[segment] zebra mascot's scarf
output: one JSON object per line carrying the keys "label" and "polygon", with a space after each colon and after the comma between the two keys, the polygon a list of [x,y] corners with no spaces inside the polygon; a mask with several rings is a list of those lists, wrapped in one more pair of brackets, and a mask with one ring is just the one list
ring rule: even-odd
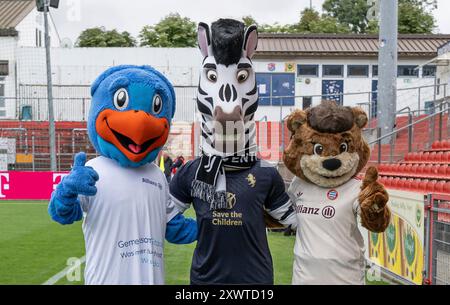
{"label": "zebra mascot's scarf", "polygon": [[257,162],[255,137],[256,133],[254,114],[258,106],[258,95],[255,74],[251,59],[256,49],[258,36],[256,26],[251,26],[246,29],[243,23],[232,19],[220,19],[213,23],[210,30],[208,24],[200,23],[198,27],[198,43],[203,59],[198,90],[197,107],[201,116],[201,146],[202,156],[192,186],[191,195],[209,203],[212,209],[222,209],[231,208],[227,203],[225,171],[232,170],[241,170],[250,168]]}

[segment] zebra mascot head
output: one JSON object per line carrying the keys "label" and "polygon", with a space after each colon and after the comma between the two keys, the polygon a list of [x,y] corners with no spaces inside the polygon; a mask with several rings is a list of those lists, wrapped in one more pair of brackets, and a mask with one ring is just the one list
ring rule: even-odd
{"label": "zebra mascot head", "polygon": [[245,29],[244,23],[231,19],[221,19],[211,24],[211,31],[207,24],[201,22],[198,27],[198,44],[203,58],[198,89],[197,104],[201,117],[202,142],[201,146],[203,153],[208,155],[229,156],[256,155],[256,149],[255,136],[256,130],[253,118],[258,105],[258,95],[254,70],[251,59],[257,47],[257,29],[254,25]]}
{"label": "zebra mascot head", "polygon": [[198,89],[197,106],[201,116],[201,146],[202,154],[195,179],[192,183],[191,195],[202,199],[210,204],[211,209],[221,209],[232,208],[232,205],[227,203],[226,192],[226,171],[231,170],[235,171],[252,167],[257,161],[256,155],[257,151],[255,142],[256,130],[253,118],[258,105],[258,96],[254,69],[251,59],[255,52],[258,38],[256,26],[251,26],[246,29],[242,22],[230,19],[221,19],[211,24],[211,30],[206,23],[200,23],[198,27],[198,44],[203,58]]}

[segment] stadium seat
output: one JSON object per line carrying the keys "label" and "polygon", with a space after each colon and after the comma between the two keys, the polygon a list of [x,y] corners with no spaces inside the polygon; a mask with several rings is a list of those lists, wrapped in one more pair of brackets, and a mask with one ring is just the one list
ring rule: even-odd
{"label": "stadium seat", "polygon": [[440,148],[446,149],[450,149],[450,140],[446,140],[442,141],[442,145],[441,143],[442,147]]}
{"label": "stadium seat", "polygon": [[435,187],[437,183],[437,180],[430,180],[427,185],[426,191],[430,193],[433,193],[435,191]]}
{"label": "stadium seat", "polygon": [[446,193],[450,194],[450,182],[446,182],[443,188],[443,192]]}
{"label": "stadium seat", "polygon": [[442,158],[441,162],[444,163],[450,163],[450,151],[445,151],[447,152],[443,152]]}
{"label": "stadium seat", "polygon": [[412,175],[416,175],[417,174],[417,170],[419,166],[418,164],[413,164],[410,170],[410,172]]}
{"label": "stadium seat", "polygon": [[412,179],[411,183],[410,184],[410,188],[408,188],[412,191],[419,191],[419,184],[420,180],[418,179]]}
{"label": "stadium seat", "polygon": [[444,153],[441,151],[440,151],[435,154],[434,159],[433,161],[437,163],[442,163],[443,155]]}
{"label": "stadium seat", "polygon": [[439,181],[438,181],[435,186],[434,191],[435,192],[439,193],[443,193],[444,191],[445,181],[441,181],[443,180]]}
{"label": "stadium seat", "polygon": [[435,162],[436,156],[437,153],[434,151],[430,152],[429,152],[427,160],[427,162]]}
{"label": "stadium seat", "polygon": [[438,165],[436,177],[437,175],[437,178],[444,179],[448,176],[446,176],[447,167],[449,166],[445,165]]}
{"label": "stadium seat", "polygon": [[407,182],[407,178],[401,178],[399,182],[398,183],[398,188],[403,190],[404,189],[406,188]]}
{"label": "stadium seat", "polygon": [[420,180],[419,185],[419,191],[424,192],[428,191],[427,190],[429,180],[427,179],[422,179],[424,180]]}
{"label": "stadium seat", "polygon": [[423,174],[426,166],[425,164],[420,164],[417,169],[417,175],[419,176]]}
{"label": "stadium seat", "polygon": [[421,154],[420,159],[419,161],[426,162],[428,161],[428,158],[430,153],[429,152],[425,152]]}
{"label": "stadium seat", "polygon": [[442,142],[438,141],[434,141],[436,142],[433,142],[432,147],[432,149],[436,149],[437,150],[442,148]]}

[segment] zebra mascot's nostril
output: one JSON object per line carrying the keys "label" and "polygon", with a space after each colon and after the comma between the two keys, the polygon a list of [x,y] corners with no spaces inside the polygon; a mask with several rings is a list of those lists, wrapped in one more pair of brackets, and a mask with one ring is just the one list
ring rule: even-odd
{"label": "zebra mascot's nostril", "polygon": [[326,169],[332,171],[336,170],[340,168],[342,164],[340,160],[335,158],[331,158],[333,159],[327,159],[322,162],[322,166]]}

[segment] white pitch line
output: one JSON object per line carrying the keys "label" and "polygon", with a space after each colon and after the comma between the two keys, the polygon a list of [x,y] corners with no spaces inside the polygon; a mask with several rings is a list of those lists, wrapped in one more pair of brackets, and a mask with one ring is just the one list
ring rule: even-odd
{"label": "white pitch line", "polygon": [[78,264],[74,266],[68,266],[56,274],[54,275],[41,285],[53,285],[63,278],[64,277],[69,273],[73,271],[73,269],[77,268],[86,261],[86,257],[84,256],[79,259],[79,264]]}

